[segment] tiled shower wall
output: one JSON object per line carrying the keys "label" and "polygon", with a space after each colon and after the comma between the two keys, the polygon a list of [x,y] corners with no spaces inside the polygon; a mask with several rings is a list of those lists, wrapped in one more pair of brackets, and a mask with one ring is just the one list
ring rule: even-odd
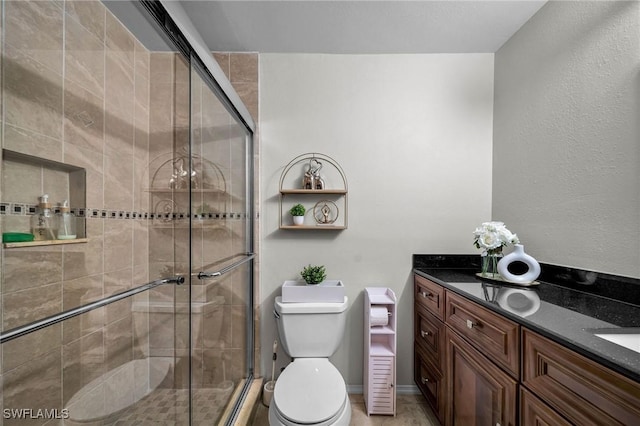
{"label": "tiled shower wall", "polygon": [[[97,1],[5,1],[4,5],[3,76],[2,98],[3,116],[2,148],[86,168],[86,207],[118,211],[148,211],[148,194],[143,192],[147,172],[149,135],[149,52]],[[141,219],[112,219],[92,218],[86,220],[88,242],[83,244],[4,249],[2,263],[2,328],[6,330],[83,304],[149,281],[147,222]],[[2,348],[2,408],[62,409],[77,391],[109,370],[147,353],[146,318],[132,314],[131,298],[4,344]],[[36,205],[39,194],[48,193],[54,203],[69,197],[65,173],[25,164],[4,162],[1,201]],[[6,215],[2,217],[2,231],[29,232],[29,216]],[[120,395],[101,389],[105,404]],[[29,423],[43,423],[40,418]]]}
{"label": "tiled shower wall", "polygon": [[[5,1],[4,5],[2,109],[3,148],[87,169],[86,207],[107,212],[153,212],[155,199],[150,193],[155,158],[179,150],[188,141],[188,68],[178,55],[148,52],[99,1]],[[188,352],[187,348],[188,318],[178,305],[176,316],[156,316],[134,306],[148,306],[147,302],[188,302],[187,286],[176,291],[170,286],[117,303],[7,343],[1,347],[2,408],[62,409],[79,389],[118,366],[137,358],[178,355],[173,385],[184,387],[187,382]],[[87,244],[3,249],[0,311],[3,331],[118,292],[156,278],[187,271],[189,230],[178,226],[154,227],[152,219],[86,218]],[[241,282],[247,278],[245,267],[214,283],[194,283],[192,300],[203,303],[195,312],[193,324],[193,377],[195,386],[214,386],[229,378],[240,379],[244,366],[244,305],[247,295]],[[3,162],[0,202],[37,204],[37,197],[47,192],[55,203],[68,197],[68,179],[65,173],[31,165]],[[230,220],[228,226],[194,229],[194,271],[240,250],[245,220]],[[214,55],[257,122],[258,55],[221,53]],[[230,177],[241,174],[237,139],[230,138],[226,153],[206,153],[206,136],[201,136],[199,155],[215,154],[229,160],[220,166]],[[29,231],[28,215],[0,215],[1,232]],[[221,111],[209,123],[202,119],[202,128],[226,125],[231,136],[235,127]],[[203,87],[192,90],[203,95],[193,109],[218,108]],[[95,388],[106,405],[123,394],[111,393],[106,383]],[[240,200],[232,188],[229,199],[232,211]]]}

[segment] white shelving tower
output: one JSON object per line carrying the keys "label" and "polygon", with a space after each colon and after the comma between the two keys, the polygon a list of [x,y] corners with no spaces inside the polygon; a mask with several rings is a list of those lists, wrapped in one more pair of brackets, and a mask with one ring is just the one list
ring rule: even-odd
{"label": "white shelving tower", "polygon": [[[396,334],[397,330],[396,305],[396,297],[392,289],[379,287],[367,287],[365,291],[365,298],[364,321],[365,325],[364,336],[364,350],[363,393],[367,414],[382,414],[395,416],[396,412]],[[383,307],[387,309],[389,316],[387,325],[371,325],[371,307]]]}

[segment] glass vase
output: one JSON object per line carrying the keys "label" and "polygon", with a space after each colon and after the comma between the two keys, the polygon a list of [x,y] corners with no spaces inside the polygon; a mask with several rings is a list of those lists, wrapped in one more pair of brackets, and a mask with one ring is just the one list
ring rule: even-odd
{"label": "glass vase", "polygon": [[482,267],[481,276],[489,278],[499,278],[498,265],[499,260],[503,257],[502,251],[488,251],[486,255],[482,257]]}

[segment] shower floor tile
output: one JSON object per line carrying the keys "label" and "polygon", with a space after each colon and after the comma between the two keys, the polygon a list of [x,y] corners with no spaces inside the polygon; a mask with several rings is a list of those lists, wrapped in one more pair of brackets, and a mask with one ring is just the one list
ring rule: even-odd
{"label": "shower floor tile", "polygon": [[[172,389],[156,389],[156,390],[125,411],[113,424],[118,426],[141,425],[149,425],[170,426],[188,424],[189,392],[185,389],[176,390]],[[222,413],[234,389],[229,389],[193,389],[193,406],[192,419],[194,425],[213,425]]]}

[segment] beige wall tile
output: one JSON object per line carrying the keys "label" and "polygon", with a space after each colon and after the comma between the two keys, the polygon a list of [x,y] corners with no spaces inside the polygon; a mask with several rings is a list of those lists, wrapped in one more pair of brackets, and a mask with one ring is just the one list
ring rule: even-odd
{"label": "beige wall tile", "polygon": [[120,320],[107,325],[105,329],[106,361],[107,369],[111,370],[133,359],[133,354],[132,345],[133,341],[132,334],[132,316],[130,315]]}
{"label": "beige wall tile", "polygon": [[234,85],[237,83],[258,83],[258,53],[230,53],[230,82]]}
{"label": "beige wall tile", "polygon": [[35,61],[19,51],[9,46],[5,46],[3,61],[5,122],[21,128],[28,129],[55,139],[61,139],[62,133],[62,108],[63,96],[61,75]]}
{"label": "beige wall tile", "polygon": [[3,330],[9,329],[30,323],[57,313],[61,311],[62,305],[62,286],[60,282],[55,284],[47,285],[4,294],[3,299]]}
{"label": "beige wall tile", "polygon": [[22,1],[4,1],[5,11],[5,42],[15,48],[20,50],[58,74],[62,74],[63,20],[63,10],[49,2],[39,1],[26,2]]}
{"label": "beige wall tile", "polygon": [[81,148],[88,149],[102,153],[104,141],[104,101],[102,95],[96,95],[77,84],[72,80],[66,80],[64,98],[64,117],[65,143],[73,144]]}
{"label": "beige wall tile", "polygon": [[42,174],[42,191],[49,195],[49,199],[53,207],[61,203],[65,200],[70,200],[69,185],[69,173],[62,171],[54,170],[43,167]]}
{"label": "beige wall tile", "polygon": [[[4,374],[4,385],[3,396],[5,409],[23,409],[30,408],[35,410],[44,408],[62,410],[62,391],[61,354],[59,348],[41,356],[22,366]],[[38,424],[38,421],[12,422],[10,424]]]}
{"label": "beige wall tile", "polygon": [[39,196],[43,195],[42,188],[42,168],[38,166],[9,161],[5,161],[3,165],[2,176],[2,192],[3,200],[14,202],[33,204],[37,204]]}
{"label": "beige wall tile", "polygon": [[138,270],[142,267],[144,271],[148,271],[149,251],[149,246],[148,242],[149,236],[148,225],[147,221],[141,220],[135,220],[133,223],[133,261],[134,269]]}
{"label": "beige wall tile", "polygon": [[[108,296],[128,290],[134,286],[132,274],[132,269],[129,268],[104,274],[104,297]],[[108,324],[121,319],[131,314],[132,300],[130,297],[106,306],[106,312],[105,323]],[[140,285],[145,283],[135,283],[135,285]]]}
{"label": "beige wall tile", "polygon": [[74,144],[65,144],[64,160],[66,163],[75,165],[86,169],[86,201],[87,207],[94,208],[102,208],[104,205],[104,199],[103,182],[104,178],[103,169],[103,153],[79,147]]}
{"label": "beige wall tile", "polygon": [[105,8],[98,0],[65,0],[65,10],[68,16],[76,20],[86,29],[99,39],[104,41],[105,13]]}
{"label": "beige wall tile", "polygon": [[37,156],[41,158],[57,161],[62,161],[62,148],[63,144],[61,139],[57,139],[25,129],[16,127],[9,124],[5,124],[4,129],[4,134],[3,147],[7,149],[26,154]]}
{"label": "beige wall tile", "polygon": [[104,272],[110,272],[133,267],[133,225],[131,220],[105,220],[104,225]]}
{"label": "beige wall tile", "polygon": [[99,96],[104,95],[105,60],[104,59],[104,43],[98,38],[73,19],[67,19],[65,29],[65,78],[72,81]]}
{"label": "beige wall tile", "polygon": [[103,230],[103,220],[99,219],[87,219],[86,222],[88,242],[83,244],[64,245],[63,262],[63,276],[65,281],[68,281],[83,277],[99,275],[103,273],[103,255],[104,251]]}
{"label": "beige wall tile", "polygon": [[65,406],[73,396],[84,386],[101,376],[105,372],[104,363],[105,361],[103,339],[104,338],[102,329],[68,344],[63,347],[63,358],[62,362],[63,374],[63,399]]}
{"label": "beige wall tile", "polygon": [[60,247],[48,246],[41,247],[19,248],[4,250],[3,281],[3,286],[2,291],[4,294],[21,290],[45,285],[62,281],[62,251]]}
{"label": "beige wall tile", "polygon": [[113,16],[110,12],[107,12],[106,17],[106,45],[108,52],[113,53],[118,56],[118,62],[133,69],[135,44],[134,39],[130,32],[122,25],[118,19]]}
{"label": "beige wall tile", "polygon": [[132,70],[116,61],[110,52],[107,57],[106,66],[106,81],[107,93],[105,99],[106,108],[105,115],[105,153],[112,155],[131,155],[133,148],[134,126],[134,86]]}
{"label": "beige wall tile", "polygon": [[225,52],[213,52],[213,56],[216,61],[224,73],[228,80],[229,78],[230,80],[230,54]]}
{"label": "beige wall tile", "polygon": [[4,374],[19,366],[29,362],[43,354],[61,347],[61,331],[62,327],[59,323],[51,326],[10,341],[3,344],[3,352],[2,367]]}
{"label": "beige wall tile", "polygon": [[133,211],[133,159],[131,155],[122,157],[107,155],[104,157],[105,163],[104,188],[104,204],[106,208],[128,211]]}
{"label": "beige wall tile", "polygon": [[235,83],[233,86],[243,103],[247,108],[253,119],[257,122],[259,118],[258,111],[258,83]]}
{"label": "beige wall tile", "polygon": [[[64,282],[63,287],[63,309],[66,310],[81,306],[85,304],[99,300],[103,297],[103,276],[99,274],[94,276],[84,277]],[[63,342],[66,344],[97,331],[103,326],[105,317],[104,308],[100,308],[63,322]]]}

